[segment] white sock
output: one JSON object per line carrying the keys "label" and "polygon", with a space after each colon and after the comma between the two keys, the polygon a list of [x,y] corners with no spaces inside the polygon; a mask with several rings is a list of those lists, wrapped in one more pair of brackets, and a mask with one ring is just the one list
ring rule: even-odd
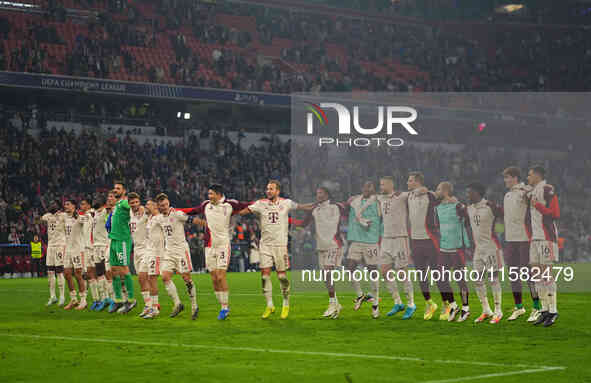
{"label": "white sock", "polygon": [[158,311],[158,304],[159,306],[158,299],[159,299],[158,295],[152,295],[151,298],[151,305],[152,309]]}
{"label": "white sock", "polygon": [[465,307],[463,304],[462,309],[464,311],[469,312],[470,310],[469,306],[466,305]]}
{"label": "white sock", "polygon": [[222,309],[228,309],[229,306],[228,303],[229,292],[227,291],[221,291],[220,293],[221,301],[221,305]]}
{"label": "white sock", "polygon": [[221,295],[220,297],[221,292],[219,291],[214,291],[214,293],[219,304],[221,305],[222,300],[221,299]]}
{"label": "white sock", "polygon": [[414,296],[414,289],[413,284],[410,278],[406,278],[404,282],[403,283],[405,293],[407,298],[407,302],[408,306],[413,307],[415,307]]}
{"label": "white sock", "polygon": [[475,284],[475,289],[477,293],[477,295],[481,303],[483,309],[483,313],[485,313],[489,314],[491,311],[488,300],[486,288],[484,281],[480,281],[476,283]]}
{"label": "white sock", "polygon": [[363,290],[362,292],[360,281],[356,280],[352,278],[351,282],[357,297],[359,297],[363,296]]}
{"label": "white sock", "polygon": [[172,299],[174,303],[175,306],[177,306],[181,303],[176,286],[175,285],[172,281],[169,281],[165,283],[165,287],[169,295]]}
{"label": "white sock", "polygon": [[557,313],[557,299],[556,301],[557,286],[555,280],[552,279],[547,285],[548,296],[548,300],[549,312],[552,313]]}
{"label": "white sock", "polygon": [[373,297],[373,301],[372,305],[379,305],[379,286],[380,282],[379,279],[376,281],[370,281],[370,284]]}
{"label": "white sock", "polygon": [[76,290],[73,290],[69,292],[71,301],[78,301],[78,298]]}
{"label": "white sock", "polygon": [[151,307],[151,299],[149,291],[142,291],[141,293],[144,301],[145,307]]}
{"label": "white sock", "polygon": [[289,306],[289,302],[290,284],[289,280],[287,276],[279,277],[280,287],[283,297],[283,306]]}
{"label": "white sock", "polygon": [[392,280],[390,281],[386,280],[386,286],[388,290],[391,294],[393,300],[395,304],[402,304],[401,298],[399,293],[397,284],[396,280]]}
{"label": "white sock", "polygon": [[493,282],[491,282],[491,288],[492,290],[495,309],[495,313],[501,313],[502,311],[502,291],[500,282],[498,278],[494,278]]}
{"label": "white sock", "polygon": [[185,282],[187,288],[187,292],[190,298],[193,309],[195,309],[196,306],[197,308],[197,303],[196,288],[195,283],[192,281],[188,283]]}
{"label": "white sock", "polygon": [[329,297],[329,304],[332,305],[336,305],[338,302],[338,300],[336,296],[334,297]]}
{"label": "white sock", "polygon": [[548,294],[547,289],[545,283],[541,281],[540,282],[536,282],[536,289],[538,292],[542,308],[541,311],[549,311]]}
{"label": "white sock", "polygon": [[97,289],[99,296],[99,300],[103,301],[107,298],[106,285],[106,280],[104,276],[99,276],[97,282]]}
{"label": "white sock", "polygon": [[49,271],[48,274],[49,285],[50,295],[51,298],[55,298],[56,296],[55,291],[56,283],[56,279],[55,274],[53,271]]}
{"label": "white sock", "polygon": [[94,302],[99,300],[99,296],[98,292],[97,281],[95,280],[91,280],[89,283],[91,294],[93,301]]}
{"label": "white sock", "polygon": [[106,280],[106,288],[107,294],[109,299],[114,300],[115,298],[114,290],[112,281]]}
{"label": "white sock", "polygon": [[63,273],[59,273],[57,277],[58,286],[60,294],[60,299],[63,299],[65,295],[65,278]]}
{"label": "white sock", "polygon": [[266,299],[267,305],[267,307],[274,307],[272,296],[272,285],[270,276],[266,275],[262,276],[262,286],[263,294]]}

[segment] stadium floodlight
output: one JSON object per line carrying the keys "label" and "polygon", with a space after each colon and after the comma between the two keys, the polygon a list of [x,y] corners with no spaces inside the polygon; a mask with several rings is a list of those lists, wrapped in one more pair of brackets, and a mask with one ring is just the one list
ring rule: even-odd
{"label": "stadium floodlight", "polygon": [[185,113],[184,114],[184,118],[185,120],[189,120],[191,118],[191,114],[187,112]]}
{"label": "stadium floodlight", "polygon": [[181,119],[182,117],[182,112],[177,112],[177,119]]}

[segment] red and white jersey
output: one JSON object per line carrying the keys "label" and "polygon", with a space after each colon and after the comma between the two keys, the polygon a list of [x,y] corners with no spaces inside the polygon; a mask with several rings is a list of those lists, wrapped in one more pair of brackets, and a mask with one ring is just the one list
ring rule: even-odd
{"label": "red and white jersey", "polygon": [[467,211],[470,223],[473,239],[475,246],[475,252],[495,252],[501,248],[500,243],[494,232],[494,227],[496,216],[491,204],[485,199],[483,199],[479,202],[468,206]]}
{"label": "red and white jersey", "polygon": [[320,251],[329,250],[342,247],[343,242],[339,232],[339,226],[343,213],[340,206],[327,200],[319,204],[312,210],[311,215],[313,217],[315,225],[316,245],[316,249]]}
{"label": "red and white jersey", "polygon": [[109,213],[106,208],[102,208],[102,210],[96,210],[92,222],[92,230],[93,246],[98,247],[103,247],[108,245],[108,233],[105,226],[107,218]]}
{"label": "red and white jersey", "polygon": [[81,234],[81,245],[83,248],[91,248],[93,244],[93,237],[92,233],[93,223],[92,210],[85,213],[80,213],[79,219],[82,223]]}
{"label": "red and white jersey", "polygon": [[76,218],[75,218],[66,214],[65,223],[66,249],[67,251],[74,252],[78,252],[82,251],[82,230],[83,222],[78,215]]}
{"label": "red and white jersey", "polygon": [[387,194],[378,195],[379,206],[383,222],[383,237],[387,238],[408,237],[409,233],[408,222],[408,202],[409,192]]}
{"label": "red and white jersey", "polygon": [[416,240],[425,239],[430,239],[435,242],[437,247],[439,246],[434,235],[435,227],[435,213],[434,208],[436,204],[435,197],[430,193],[420,194],[414,191],[410,191],[408,197],[408,209],[410,225],[411,238]]}
{"label": "red and white jersey", "polygon": [[145,231],[146,236],[145,240],[146,250],[153,255],[162,255],[165,248],[165,237],[163,229],[159,222],[158,218],[160,215],[154,216],[147,216],[146,226]]}
{"label": "red and white jersey", "polygon": [[188,219],[188,215],[182,211],[175,209],[171,207],[166,215],[162,214],[158,215],[155,220],[162,228],[165,238],[165,249],[177,252],[184,252],[188,244],[186,240],[184,226]]}
{"label": "red and white jersey", "polygon": [[226,248],[230,245],[231,237],[230,231],[231,231],[230,223],[232,215],[236,214],[250,205],[234,200],[223,197],[215,204],[208,199],[195,208],[189,209],[180,209],[188,214],[203,214],[206,220],[207,226],[204,238],[206,247],[221,248]]}
{"label": "red and white jersey", "polygon": [[41,220],[45,221],[47,224],[48,242],[48,246],[65,246],[66,242],[65,223],[66,213],[62,212],[58,212],[54,214],[47,213],[41,217]]}
{"label": "red and white jersey", "polygon": [[504,214],[505,240],[509,242],[524,242],[529,240],[526,229],[526,223],[525,223],[528,204],[526,197],[527,193],[533,189],[531,187],[522,183],[514,185],[505,195],[503,208]]}
{"label": "red and white jersey", "polygon": [[545,240],[557,243],[558,237],[557,221],[560,217],[560,212],[558,199],[552,187],[545,182],[547,181],[540,181],[528,195],[530,200],[526,216],[526,221],[532,240]]}
{"label": "red and white jersey", "polygon": [[139,210],[137,214],[132,211],[130,213],[130,220],[129,225],[131,234],[133,240],[134,248],[138,250],[144,250],[146,247],[146,241],[147,235],[146,230],[146,226],[148,219],[148,214],[144,208],[142,213]]}
{"label": "red and white jersey", "polygon": [[273,246],[287,246],[288,241],[289,213],[292,210],[297,209],[298,204],[290,199],[278,198],[276,202],[272,202],[267,199],[262,199],[257,201],[252,205],[248,207],[250,211],[256,214],[260,218],[261,232],[261,236],[260,245]]}

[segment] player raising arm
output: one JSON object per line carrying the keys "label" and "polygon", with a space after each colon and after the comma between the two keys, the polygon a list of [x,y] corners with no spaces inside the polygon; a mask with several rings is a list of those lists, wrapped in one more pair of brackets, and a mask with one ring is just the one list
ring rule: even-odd
{"label": "player raising arm", "polygon": [[[126,313],[132,310],[138,304],[134,298],[133,281],[129,269],[130,255],[132,244],[131,233],[129,225],[130,219],[130,209],[129,202],[126,195],[126,189],[123,181],[115,181],[113,191],[117,202],[111,215],[109,239],[111,238],[109,260],[113,275],[113,287],[115,294],[115,305],[109,308],[110,313],[117,311],[121,313]],[[123,303],[122,286],[122,277],[128,294],[128,301]]]}
{"label": "player raising arm", "polygon": [[221,307],[217,320],[225,320],[228,316],[230,311],[228,301],[229,291],[226,274],[230,261],[231,250],[230,243],[230,224],[231,216],[246,208],[248,204],[225,198],[223,186],[218,184],[212,184],[208,190],[208,196],[209,200],[203,202],[197,207],[190,209],[179,209],[189,214],[204,214],[205,220],[197,218],[193,219],[194,224],[205,226],[206,230],[204,239],[205,243],[205,260],[206,266],[210,273],[216,297]]}
{"label": "player raising arm", "polygon": [[166,194],[161,193],[155,197],[160,214],[157,216],[156,221],[162,228],[165,236],[165,248],[162,265],[162,279],[169,296],[173,299],[174,307],[170,317],[175,317],[184,310],[184,306],[181,302],[175,284],[171,279],[175,271],[181,275],[185,283],[188,294],[191,300],[192,310],[191,320],[197,319],[199,310],[197,299],[196,287],[191,278],[192,265],[189,253],[189,247],[185,237],[184,224],[188,221],[189,217],[187,214],[180,210],[170,207],[170,202]]}
{"label": "player raising arm", "polygon": [[245,215],[253,213],[259,218],[261,230],[260,251],[260,263],[263,294],[268,302],[261,319],[267,319],[275,310],[272,297],[271,268],[275,266],[283,298],[283,303],[281,315],[281,319],[286,319],[289,314],[289,301],[290,283],[285,271],[289,268],[288,246],[289,211],[300,208],[298,204],[292,200],[279,197],[281,185],[279,181],[270,180],[266,189],[266,199],[259,200],[247,208],[240,211],[239,215]]}

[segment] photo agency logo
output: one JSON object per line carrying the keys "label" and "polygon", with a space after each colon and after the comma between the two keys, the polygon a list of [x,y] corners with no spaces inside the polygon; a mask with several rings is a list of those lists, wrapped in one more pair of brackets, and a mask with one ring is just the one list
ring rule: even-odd
{"label": "photo agency logo", "polygon": [[[316,104],[306,101],[307,121],[307,135],[313,135],[315,122],[320,125],[320,136],[318,140],[318,146],[355,147],[378,147],[383,145],[398,147],[404,145],[404,139],[391,137],[395,128],[403,128],[409,135],[418,135],[418,133],[411,125],[417,118],[417,112],[415,108],[404,106],[377,106],[377,123],[376,127],[366,128],[361,126],[359,106],[353,106],[353,119],[348,108],[338,103],[324,103]],[[327,109],[335,111],[338,118],[338,130],[332,135],[328,135],[329,127],[329,121],[326,113]],[[353,128],[355,137],[351,137]]]}

